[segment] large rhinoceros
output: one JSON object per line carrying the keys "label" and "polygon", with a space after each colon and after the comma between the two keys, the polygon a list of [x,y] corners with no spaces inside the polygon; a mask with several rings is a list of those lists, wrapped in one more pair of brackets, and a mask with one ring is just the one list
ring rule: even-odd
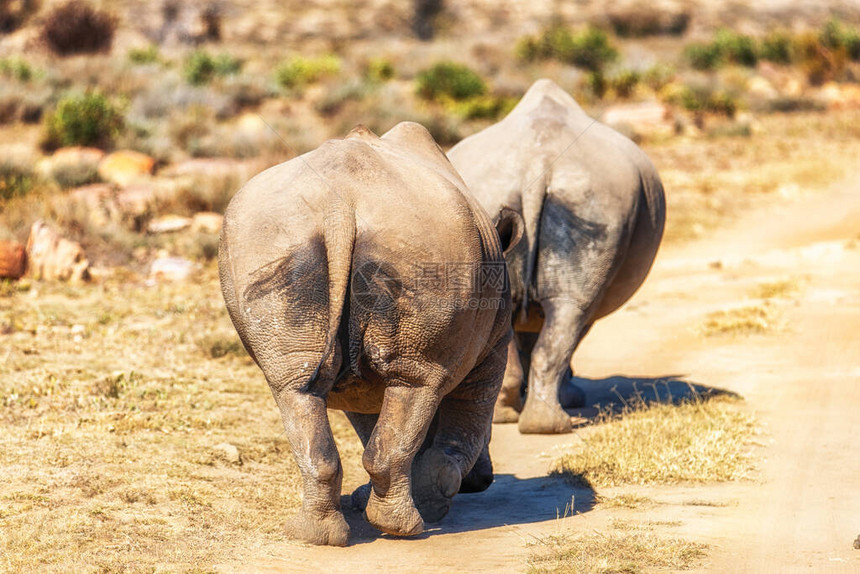
{"label": "large rhinoceros", "polygon": [[[316,544],[346,545],[350,531],[340,509],[342,469],[325,408],[344,409],[365,446],[363,462],[373,484],[366,503],[366,517],[377,529],[400,536],[422,533],[425,522],[443,518],[456,491],[484,489],[493,479],[485,463],[494,404],[504,375],[507,345],[511,336],[509,291],[502,243],[488,215],[479,206],[430,134],[417,123],[401,123],[380,138],[361,126],[341,140],[330,140],[314,151],[264,171],[248,182],[233,198],[224,216],[219,263],[222,290],[230,316],[246,349],[264,372],[282,416],[286,433],[303,478],[304,495],[301,513],[288,524],[288,535]],[[509,232],[516,231],[517,214],[501,217]],[[467,475],[483,451],[482,465],[477,476]]]}
{"label": "large rhinoceros", "polygon": [[[571,397],[569,385],[571,359],[575,349],[594,321],[616,310],[630,298],[647,276],[661,240],[665,221],[665,202],[662,184],[654,167],[643,151],[624,136],[590,118],[567,92],[548,79],[538,80],[506,118],[454,146],[448,156],[480,203],[492,214],[504,204],[521,213],[525,221],[525,239],[507,257],[511,278],[516,337],[510,344],[506,376],[494,417],[494,422],[518,422],[522,433],[560,433],[570,431],[570,419],[559,402],[559,392]],[[524,408],[521,402],[524,365],[529,375]]]}

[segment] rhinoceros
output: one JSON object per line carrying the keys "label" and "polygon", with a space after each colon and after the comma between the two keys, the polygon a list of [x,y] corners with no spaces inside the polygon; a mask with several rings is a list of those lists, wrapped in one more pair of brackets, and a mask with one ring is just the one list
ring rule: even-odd
{"label": "rhinoceros", "polygon": [[[664,191],[657,171],[644,152],[630,140],[588,116],[570,95],[549,79],[537,80],[506,118],[452,147],[448,156],[480,203],[492,214],[505,204],[523,215],[525,226],[525,238],[508,256],[514,307],[513,321],[516,334],[509,347],[507,371],[494,416],[494,422],[515,422],[523,433],[562,433],[571,430],[570,418],[561,406],[559,396],[577,397],[576,389],[570,386],[572,354],[593,323],[622,306],[641,285],[649,271],[662,238],[665,219]],[[525,406],[520,402],[525,369],[527,373]]]}
{"label": "rhinoceros", "polygon": [[[342,468],[325,409],[343,409],[364,444],[363,464],[370,476],[371,488],[365,497],[367,521],[383,532],[405,536],[415,535],[447,513],[455,492],[485,489],[493,479],[486,457],[494,405],[503,378],[510,330],[510,294],[503,249],[518,240],[516,214],[499,217],[502,238],[426,129],[405,121],[380,137],[359,126],[344,139],[328,141],[317,149],[256,175],[235,195],[225,213],[219,256],[221,285],[228,312],[244,346],[266,376],[304,482],[302,509],[287,525],[288,536],[316,544],[346,545],[350,534],[340,504]],[[483,451],[482,465],[468,474]]]}

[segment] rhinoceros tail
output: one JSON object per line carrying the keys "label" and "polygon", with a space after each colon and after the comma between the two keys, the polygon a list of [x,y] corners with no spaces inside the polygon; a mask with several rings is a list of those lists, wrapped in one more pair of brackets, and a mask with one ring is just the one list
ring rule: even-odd
{"label": "rhinoceros tail", "polygon": [[528,176],[527,183],[522,195],[522,206],[525,231],[525,238],[527,245],[527,254],[522,274],[523,296],[521,310],[522,317],[524,318],[528,308],[529,298],[533,285],[538,249],[540,226],[540,219],[547,190],[548,174],[541,165],[541,170],[539,174]]}
{"label": "rhinoceros tail", "polygon": [[333,363],[338,342],[338,333],[343,316],[351,273],[353,251],[356,232],[356,222],[353,207],[341,199],[336,199],[325,217],[324,238],[327,255],[329,279],[329,325],[321,361],[313,378],[314,380],[321,369]]}

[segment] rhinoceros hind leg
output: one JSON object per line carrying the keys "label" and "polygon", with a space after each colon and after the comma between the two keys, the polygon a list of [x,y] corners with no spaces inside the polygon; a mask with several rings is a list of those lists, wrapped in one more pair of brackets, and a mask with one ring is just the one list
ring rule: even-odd
{"label": "rhinoceros hind leg", "polygon": [[475,464],[469,472],[463,479],[459,491],[461,493],[473,493],[482,492],[488,488],[494,480],[494,476],[492,462],[489,453],[488,446],[485,446],[478,458]]}
{"label": "rhinoceros hind leg", "polygon": [[513,423],[518,421],[519,414],[523,407],[521,391],[523,386],[524,376],[523,367],[520,360],[519,351],[514,337],[512,337],[507,349],[507,362],[502,387],[494,407],[493,418],[493,423]]}
{"label": "rhinoceros hind leg", "polygon": [[390,381],[387,387],[379,419],[367,443],[363,458],[364,466],[371,478],[372,488],[365,510],[368,521],[379,530],[392,535],[409,536],[420,534],[424,529],[424,523],[412,500],[411,468],[413,460],[425,437],[438,405],[437,393],[432,385],[422,387],[400,381]]}
{"label": "rhinoceros hind leg", "polygon": [[569,379],[569,367],[571,358],[585,328],[582,311],[575,301],[567,299],[552,299],[541,302],[545,312],[545,322],[531,355],[528,388],[525,405],[518,422],[520,432],[526,434],[555,434],[571,432],[570,416],[563,410],[559,400],[559,391],[561,384]]}

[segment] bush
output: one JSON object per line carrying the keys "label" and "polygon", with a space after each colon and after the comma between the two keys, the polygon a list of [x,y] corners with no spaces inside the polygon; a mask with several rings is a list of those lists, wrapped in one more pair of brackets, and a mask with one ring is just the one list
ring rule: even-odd
{"label": "bush", "polygon": [[760,59],[780,64],[789,64],[793,61],[792,37],[784,32],[776,31],[771,33],[762,40],[759,52]]}
{"label": "bush", "polygon": [[724,64],[724,56],[719,47],[712,43],[704,43],[698,42],[686,46],[684,50],[684,57],[696,70],[713,70]]}
{"label": "bush", "polygon": [[684,34],[690,23],[690,14],[684,11],[678,12],[666,12],[658,8],[642,3],[637,3],[629,8],[610,11],[608,15],[609,23],[617,35],[623,37],[641,37],[659,35],[679,36]]}
{"label": "bush", "polygon": [[684,56],[696,70],[713,70],[727,63],[732,63],[749,67],[755,66],[758,60],[758,47],[754,38],[725,29],[720,29],[715,35],[713,40],[709,43],[696,43],[688,45],[684,51]]}
{"label": "bush", "polygon": [[306,58],[297,55],[282,63],[276,71],[275,78],[277,83],[284,88],[299,89],[307,85],[314,83],[327,76],[332,76],[338,73],[341,67],[341,62],[339,58],[333,55],[326,55],[315,58]]}
{"label": "bush", "polygon": [[131,63],[143,65],[148,64],[158,63],[161,59],[158,47],[154,44],[144,48],[133,48],[128,51],[128,59]]}
{"label": "bush", "polygon": [[393,79],[395,75],[395,69],[392,63],[386,59],[376,58],[366,63],[364,69],[364,77],[368,82],[381,83]]}
{"label": "bush", "polygon": [[21,59],[15,58],[9,59],[0,59],[0,75],[23,82],[29,82],[33,77],[33,70],[27,62]]}
{"label": "bush", "polygon": [[640,80],[640,75],[638,72],[631,70],[624,70],[610,78],[609,85],[615,93],[617,97],[624,99],[629,98],[633,93]]}
{"label": "bush", "polygon": [[683,108],[695,114],[711,113],[725,116],[730,118],[734,117],[738,107],[736,99],[726,92],[704,88],[684,86],[674,98],[674,103],[680,104]]}
{"label": "bush", "polygon": [[515,49],[517,56],[521,59],[527,61],[553,59],[592,71],[602,70],[605,66],[618,58],[618,51],[612,44],[608,35],[602,30],[589,26],[575,33],[562,26],[555,26],[546,30],[537,37],[524,37],[519,40]]}
{"label": "bush", "polygon": [[845,47],[835,48],[829,48],[823,44],[821,36],[813,34],[805,34],[796,39],[794,49],[800,65],[812,85],[820,85],[826,82],[837,79],[844,71],[848,56]]}
{"label": "bush", "polygon": [[833,50],[845,50],[846,56],[855,61],[860,60],[860,33],[857,29],[849,27],[836,18],[832,18],[824,24],[819,34],[819,42],[826,48]]}
{"label": "bush", "polygon": [[73,95],[61,99],[53,113],[48,114],[44,121],[42,146],[47,150],[76,145],[109,148],[124,126],[124,119],[119,109],[103,95],[97,92],[91,92],[83,95]]}
{"label": "bush", "polygon": [[28,166],[22,165],[5,160],[0,160],[0,200],[7,201],[15,197],[25,196],[32,189],[35,179],[32,169]]}
{"label": "bush", "polygon": [[82,0],[73,0],[52,10],[47,16],[42,31],[42,37],[50,49],[57,54],[63,56],[82,53],[92,53],[106,51],[111,47],[117,23],[115,18],[107,13],[95,9]]}
{"label": "bush", "polygon": [[215,77],[222,77],[236,74],[240,71],[242,64],[240,61],[228,54],[224,54],[214,57],[201,49],[192,53],[186,61],[184,68],[184,75],[189,84],[194,85],[202,85],[207,84],[212,81]]}
{"label": "bush", "polygon": [[502,96],[497,96],[485,95],[476,97],[457,103],[454,110],[465,119],[488,119],[493,120],[506,115],[514,108],[519,99]]}
{"label": "bush", "polygon": [[452,62],[441,62],[418,74],[416,80],[418,96],[426,100],[438,100],[446,97],[459,102],[471,98],[484,95],[487,91],[486,84],[478,74],[464,65]]}

